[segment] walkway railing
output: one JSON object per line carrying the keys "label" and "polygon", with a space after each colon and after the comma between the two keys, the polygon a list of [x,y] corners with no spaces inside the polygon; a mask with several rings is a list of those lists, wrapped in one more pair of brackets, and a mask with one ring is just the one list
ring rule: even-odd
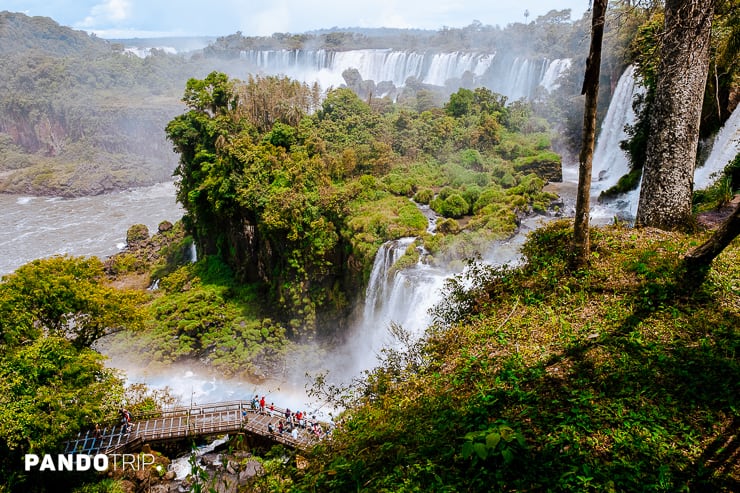
{"label": "walkway railing", "polygon": [[[298,433],[295,437],[289,432],[278,433],[278,422],[285,419],[285,409],[276,408],[260,413],[258,409],[253,409],[248,401],[232,401],[195,406],[175,408],[137,417],[130,432],[125,426],[119,425],[103,429],[99,437],[95,436],[94,431],[80,432],[77,437],[65,443],[65,453],[104,454],[122,453],[146,443],[174,441],[184,438],[241,432],[247,432],[299,450],[307,450],[319,440],[308,425],[305,429],[297,426]],[[269,432],[268,425],[272,426],[274,432]]]}

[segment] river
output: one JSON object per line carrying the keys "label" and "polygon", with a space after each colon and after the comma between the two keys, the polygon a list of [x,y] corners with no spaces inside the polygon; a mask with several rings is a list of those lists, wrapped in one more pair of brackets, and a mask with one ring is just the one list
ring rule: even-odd
{"label": "river", "polygon": [[175,222],[181,218],[183,211],[175,199],[175,187],[173,183],[163,183],[157,185],[102,195],[70,199],[0,194],[0,206],[3,212],[0,216],[0,275],[8,274],[32,260],[57,255],[89,256],[108,257],[118,252],[124,247],[127,230],[132,224],[146,224],[151,234],[156,232],[159,224],[163,221]]}
{"label": "river", "polygon": [[[62,254],[105,258],[124,249],[127,229],[134,224],[145,224],[153,235],[161,221],[176,222],[184,212],[175,199],[175,188],[172,182],[157,185],[97,196],[70,199],[13,195],[0,195],[0,205],[4,209],[0,219],[0,275],[7,275],[31,260]],[[420,264],[402,273],[394,280],[384,278],[389,287],[384,300],[376,300],[377,308],[356,323],[368,339],[357,337],[345,348],[336,348],[334,362],[328,362],[325,369],[343,367],[339,373],[349,371],[353,376],[374,365],[374,357],[387,339],[387,325],[392,321],[398,322],[415,334],[420,334],[429,321],[426,310],[439,300],[444,279],[453,273]],[[196,363],[152,369],[143,361],[110,361],[109,365],[126,371],[130,382],[144,382],[157,388],[168,387],[181,399],[181,404],[248,398],[256,393],[272,395],[277,405],[307,408],[304,386],[307,382],[304,368],[298,368],[288,380],[259,385],[241,381],[227,381]],[[507,262],[515,258],[524,235],[520,234],[508,241],[498,242],[486,258],[494,262]],[[536,226],[534,217],[522,229],[522,234]]]}

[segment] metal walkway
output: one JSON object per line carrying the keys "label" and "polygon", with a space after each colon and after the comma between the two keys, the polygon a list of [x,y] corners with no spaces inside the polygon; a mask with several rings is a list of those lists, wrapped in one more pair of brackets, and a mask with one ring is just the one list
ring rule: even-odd
{"label": "metal walkway", "polygon": [[[254,434],[295,449],[306,451],[319,440],[308,425],[304,428],[297,427],[297,439],[289,432],[278,433],[278,421],[285,420],[285,410],[276,408],[263,414],[252,408],[248,401],[234,401],[180,408],[157,412],[150,416],[144,416],[133,422],[133,429],[129,432],[121,425],[103,429],[100,438],[96,438],[93,431],[80,432],[76,438],[65,442],[65,453],[106,454],[125,453],[138,447],[145,443],[164,442],[193,437],[242,432]],[[274,432],[268,432],[268,424],[272,424]]]}

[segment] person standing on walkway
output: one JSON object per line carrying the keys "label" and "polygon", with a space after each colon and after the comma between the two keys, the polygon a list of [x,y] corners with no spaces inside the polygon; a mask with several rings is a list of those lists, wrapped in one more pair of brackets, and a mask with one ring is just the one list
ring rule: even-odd
{"label": "person standing on walkway", "polygon": [[98,448],[102,446],[102,432],[100,428],[100,425],[96,423],[95,428],[93,432],[94,441],[93,442],[93,448],[97,450]]}

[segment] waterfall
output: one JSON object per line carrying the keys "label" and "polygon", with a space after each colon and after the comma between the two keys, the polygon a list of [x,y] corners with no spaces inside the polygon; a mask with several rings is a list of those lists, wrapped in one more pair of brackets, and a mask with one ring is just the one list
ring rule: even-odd
{"label": "waterfall", "polygon": [[407,237],[399,239],[388,241],[379,248],[374,261],[366,291],[364,317],[366,319],[371,318],[373,314],[378,307],[380,301],[387,297],[388,285],[388,280],[392,267],[399,258],[404,254],[408,247],[416,239],[412,237]]}
{"label": "waterfall", "polygon": [[[643,93],[645,88],[635,80],[634,66],[630,65],[625,70],[619,80],[613,95],[599,134],[593,156],[592,180],[591,191],[593,197],[597,198],[600,193],[615,185],[621,177],[630,171],[629,160],[625,151],[621,149],[620,142],[628,138],[624,126],[635,123],[636,117],[632,105],[635,95]],[[636,214],[636,210],[639,199],[639,186],[634,190],[630,191],[607,204],[596,203],[591,209],[591,215],[595,223],[611,222],[616,214],[624,218],[633,218]]]}
{"label": "waterfall", "polygon": [[540,83],[543,88],[550,92],[558,88],[559,84],[558,80],[563,73],[571,67],[572,63],[572,59],[557,59],[549,63]]}
{"label": "waterfall", "polygon": [[442,53],[433,55],[431,60],[429,69],[423,78],[423,83],[440,86],[444,86],[446,81],[462,77],[467,71],[475,76],[479,76],[486,72],[490,66],[494,55],[485,54],[483,55],[455,52],[453,53]]}
{"label": "waterfall", "polygon": [[624,128],[628,124],[633,124],[636,118],[632,105],[635,95],[645,90],[642,86],[636,83],[634,75],[634,66],[629,65],[620,78],[613,95],[599,134],[593,156],[592,185],[593,190],[600,192],[609,188],[616,184],[619,179],[630,171],[628,156],[620,147],[620,142],[628,138]]}
{"label": "waterfall", "polygon": [[425,84],[443,87],[450,81],[459,80],[465,76],[472,76],[475,84],[485,86],[513,100],[532,97],[540,84],[549,90],[555,87],[557,79],[570,65],[570,59],[557,60],[516,58],[512,60],[508,58],[497,60],[495,52],[470,52],[424,53],[386,49],[367,49],[332,52],[325,50],[246,50],[241,52],[240,59],[249,72],[284,75],[306,83],[317,83],[323,88],[338,87],[344,84],[342,71],[352,68],[356,69],[364,80],[379,82],[391,82],[397,87],[403,87],[408,79],[412,77]]}
{"label": "waterfall", "polygon": [[376,254],[367,288],[364,306],[345,349],[350,368],[344,370],[354,375],[377,364],[376,357],[382,347],[393,347],[393,341],[389,339],[389,327],[393,322],[418,337],[431,322],[429,310],[440,298],[444,282],[451,273],[424,263],[423,256],[414,266],[402,269],[393,269],[394,265],[414,242],[415,238],[408,237],[387,242],[382,245]]}
{"label": "waterfall", "polygon": [[[348,374],[355,375],[378,364],[376,358],[383,347],[396,347],[389,330],[392,323],[398,324],[415,339],[420,338],[433,321],[430,310],[442,300],[446,281],[452,276],[461,272],[463,268],[456,263],[445,265],[435,265],[428,261],[426,252],[422,251],[421,256],[415,265],[401,269],[393,269],[394,265],[414,242],[416,238],[402,238],[384,243],[376,255],[366,293],[365,303],[361,315],[355,324],[347,346],[341,351],[350,363],[341,369]],[[523,219],[516,235],[506,240],[493,242],[481,256],[482,261],[491,265],[515,264],[520,258],[520,248],[529,232],[541,226],[548,218],[544,216],[534,216]]]}
{"label": "waterfall", "polygon": [[715,138],[711,152],[704,165],[696,169],[694,175],[694,190],[701,190],[710,186],[715,182],[717,178],[716,174],[721,173],[730,161],[732,161],[740,151],[740,105],[733,112]]}
{"label": "waterfall", "polygon": [[190,246],[190,259],[191,263],[193,263],[197,262],[198,258],[197,253],[197,249],[194,241],[193,241]]}
{"label": "waterfall", "polygon": [[[636,117],[632,108],[632,102],[635,95],[643,92],[645,88],[635,81],[633,66],[629,66],[620,78],[610,104],[599,135],[593,157],[592,184],[592,192],[594,196],[616,184],[620,177],[629,172],[629,162],[626,154],[619,146],[619,142],[627,138],[624,129],[625,125],[634,123]],[[696,169],[694,177],[694,188],[698,190],[710,186],[716,178],[715,173],[720,172],[740,151],[740,111],[735,110],[715,138],[711,153],[704,165]],[[617,214],[634,218],[639,199],[640,185],[636,189],[624,194],[611,204],[598,204],[591,209],[592,217],[598,222],[609,221]]]}

